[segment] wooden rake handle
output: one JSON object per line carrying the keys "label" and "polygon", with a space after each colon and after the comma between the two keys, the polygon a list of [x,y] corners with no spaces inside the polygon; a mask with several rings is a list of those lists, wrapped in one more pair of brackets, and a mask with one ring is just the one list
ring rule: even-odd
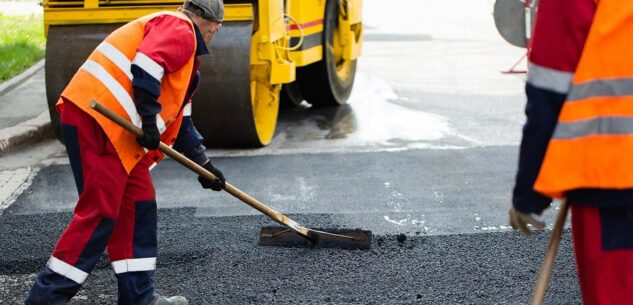
{"label": "wooden rake handle", "polygon": [[[224,189],[225,191],[247,204],[259,211],[278,223],[287,227],[298,234],[311,240],[313,239],[313,235],[308,228],[301,225],[284,215],[272,209],[261,202],[240,190],[227,182]],[[218,179],[215,175],[162,142],[160,142],[158,149],[170,157],[194,172],[199,175],[211,180]],[[91,101],[90,107],[101,114],[130,132],[137,136],[143,136],[143,131],[129,121],[102,105],[95,101]]]}
{"label": "wooden rake handle", "polygon": [[544,302],[546,292],[553,268],[556,256],[560,243],[562,237],[563,229],[567,217],[569,206],[568,200],[562,200],[559,210],[545,254],[534,289],[531,305],[542,305]]}

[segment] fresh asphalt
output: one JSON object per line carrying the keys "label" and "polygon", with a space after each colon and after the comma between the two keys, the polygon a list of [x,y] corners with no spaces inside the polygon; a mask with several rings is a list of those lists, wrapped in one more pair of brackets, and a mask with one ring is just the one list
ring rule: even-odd
{"label": "fresh asphalt", "polygon": [[[533,284],[547,239],[547,235],[539,234],[533,239],[526,239],[513,232],[478,234],[430,236],[410,236],[400,244],[393,235],[375,236],[371,250],[304,249],[263,247],[257,245],[259,227],[270,223],[259,216],[244,216],[197,218],[192,208],[160,210],[159,258],[156,280],[161,294],[182,294],[188,296],[193,304],[526,304],[529,300]],[[65,213],[15,216],[1,222],[0,297],[7,304],[19,304],[27,292],[36,272],[44,265],[56,238],[70,217]],[[550,286],[547,304],[580,304],[579,294],[569,238],[566,232],[560,251]],[[116,281],[104,258],[100,263],[72,304],[115,304]],[[297,220],[330,226],[335,225],[327,215],[297,215]]]}
{"label": "fresh asphalt", "polygon": [[[235,185],[308,226],[318,228],[359,228],[371,230],[375,233],[371,251],[264,247],[258,245],[259,229],[274,223],[228,195],[200,190],[194,176],[169,159],[153,171],[159,199],[159,258],[156,278],[161,294],[186,294],[194,304],[524,304],[528,302],[548,237],[545,232],[528,239],[512,231],[498,229],[505,221],[505,212],[517,147],[496,147],[446,150],[412,150],[397,152],[331,154],[307,154],[213,158]],[[72,205],[77,197],[69,165],[61,164],[42,168],[29,188],[0,218],[0,299],[9,304],[18,304],[28,291],[34,276],[46,262],[57,238],[70,219]],[[580,300],[569,235],[566,231],[547,298],[551,304],[579,304]],[[116,281],[104,257],[73,304],[114,304],[116,292]],[[403,243],[396,240],[399,232],[408,236]],[[495,159],[496,167],[487,167]]]}

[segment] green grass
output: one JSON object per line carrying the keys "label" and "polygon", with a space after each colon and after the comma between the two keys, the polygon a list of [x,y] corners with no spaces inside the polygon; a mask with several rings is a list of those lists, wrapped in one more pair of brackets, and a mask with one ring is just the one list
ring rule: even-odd
{"label": "green grass", "polygon": [[45,56],[45,42],[42,15],[22,16],[8,16],[0,13],[0,44],[0,83],[23,71]]}

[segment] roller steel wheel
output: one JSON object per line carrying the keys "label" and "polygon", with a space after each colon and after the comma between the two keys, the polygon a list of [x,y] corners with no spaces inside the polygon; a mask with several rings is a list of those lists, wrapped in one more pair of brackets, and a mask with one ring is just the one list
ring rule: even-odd
{"label": "roller steel wheel", "polygon": [[205,138],[205,145],[212,147],[259,147],[267,145],[272,139],[276,125],[279,106],[279,98],[281,86],[268,84],[269,68],[261,65],[250,65],[250,57],[252,22],[246,21],[226,22],[223,26],[220,34],[215,37],[213,42],[208,46],[211,54],[201,58],[201,83],[197,92],[194,96],[192,116],[196,127]]}
{"label": "roller steel wheel", "polygon": [[356,60],[345,60],[343,57],[343,45],[337,30],[339,22],[339,0],[328,0],[326,5],[324,22],[323,49],[323,60],[297,70],[297,78],[299,82],[302,93],[306,100],[314,106],[336,106],[346,103],[352,90],[356,68]]}
{"label": "roller steel wheel", "polygon": [[59,114],[55,106],[63,90],[80,67],[91,53],[98,45],[111,32],[123,24],[102,24],[99,25],[51,26],[48,31],[45,61],[45,77],[47,100],[50,115],[55,134],[60,141],[62,140],[60,119]]}

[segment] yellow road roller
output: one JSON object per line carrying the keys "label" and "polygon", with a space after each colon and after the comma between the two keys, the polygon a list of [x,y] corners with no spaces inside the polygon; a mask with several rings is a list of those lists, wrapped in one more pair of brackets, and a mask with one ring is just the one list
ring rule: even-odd
{"label": "yellow road roller", "polygon": [[[193,118],[196,126],[206,139],[205,145],[213,147],[260,147],[269,144],[274,135],[280,104],[297,105],[304,100],[315,106],[334,106],[346,103],[353,85],[356,68],[356,61],[360,54],[363,39],[362,0],[225,0],[225,19],[222,29],[209,46],[210,55],[201,57],[201,83],[193,102]],[[182,4],[182,0],[43,0],[44,20],[47,36],[45,75],[49,111],[58,136],[60,131],[59,117],[54,105],[62,91],[80,66],[97,45],[112,31],[126,22],[156,11],[175,10]]]}

